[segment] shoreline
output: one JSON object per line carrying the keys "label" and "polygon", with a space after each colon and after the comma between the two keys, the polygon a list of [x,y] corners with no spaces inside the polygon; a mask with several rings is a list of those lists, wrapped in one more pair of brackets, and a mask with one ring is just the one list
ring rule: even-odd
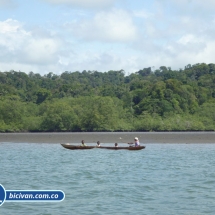
{"label": "shoreline", "polygon": [[185,143],[215,143],[215,132],[51,132],[43,133],[39,132],[37,133],[0,133],[0,143],[60,143],[80,143],[82,139],[87,143],[96,143],[98,140],[102,143],[125,143],[132,142],[136,135],[139,139],[141,144],[154,143],[170,143],[174,144]]}

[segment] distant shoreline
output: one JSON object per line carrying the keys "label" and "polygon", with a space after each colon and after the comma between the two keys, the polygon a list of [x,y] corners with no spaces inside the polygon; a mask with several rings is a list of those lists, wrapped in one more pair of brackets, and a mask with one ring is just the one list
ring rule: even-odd
{"label": "distant shoreline", "polygon": [[215,132],[49,132],[43,133],[45,132],[31,133],[28,132],[24,133],[0,133],[0,143],[10,142],[15,143],[80,143],[82,139],[87,143],[95,143],[99,140],[102,143],[114,143],[116,142],[121,143],[125,143],[132,142],[135,136],[137,136],[142,144],[149,143],[215,143]]}

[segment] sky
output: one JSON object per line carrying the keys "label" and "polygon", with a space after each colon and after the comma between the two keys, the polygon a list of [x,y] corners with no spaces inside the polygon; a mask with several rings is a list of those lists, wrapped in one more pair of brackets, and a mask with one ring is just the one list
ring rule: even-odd
{"label": "sky", "polygon": [[102,72],[106,72],[110,70],[124,70],[127,75],[138,71],[144,68],[151,67],[155,70],[162,66],[170,67],[177,70],[184,67],[189,64],[204,63],[215,63],[215,0],[209,0],[205,1],[199,0],[112,0],[0,0],[0,72],[13,70],[27,73],[32,72],[43,75],[51,72],[58,75],[66,71],[73,72],[87,70]]}

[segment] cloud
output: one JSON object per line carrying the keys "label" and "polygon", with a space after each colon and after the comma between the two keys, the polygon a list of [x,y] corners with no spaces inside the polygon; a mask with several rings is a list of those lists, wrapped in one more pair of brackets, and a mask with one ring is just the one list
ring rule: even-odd
{"label": "cloud", "polygon": [[215,7],[215,3],[214,0],[207,0],[207,3],[201,0],[179,0],[181,1],[175,0],[167,0],[167,2],[171,2],[175,4],[176,5],[180,5],[185,6],[185,4],[188,8],[190,6],[197,7],[195,6],[199,7],[200,6],[206,8],[206,7],[208,8]]}
{"label": "cloud", "polygon": [[8,20],[1,22],[0,23],[0,33],[3,34],[8,33],[12,33],[17,32],[18,28],[21,26],[19,22],[15,20],[9,19]]}
{"label": "cloud", "polygon": [[[92,70],[103,71],[124,69],[126,73],[135,72],[142,68],[152,66],[158,68],[163,65],[171,67],[175,69],[181,68],[188,64],[193,64],[202,62],[209,63],[214,61],[213,57],[215,54],[215,44],[214,40],[215,34],[215,17],[213,12],[215,8],[215,0],[209,0],[206,2],[199,0],[154,0],[149,3],[136,3],[135,1],[107,0],[36,0],[51,3],[48,5],[44,4],[45,10],[45,14],[41,14],[41,19],[37,22],[36,17],[25,21],[25,17],[29,17],[27,13],[22,17],[18,15],[24,7],[18,7],[10,17],[15,17],[25,22],[25,24],[13,19],[9,19],[0,22],[0,69],[7,70],[11,69],[37,72],[42,73],[53,72],[58,74],[65,71],[73,71]],[[0,0],[0,7],[4,7],[9,3],[13,3],[12,0]],[[39,4],[38,9],[35,5],[35,12],[39,12],[43,4]],[[64,5],[67,7],[53,7],[53,5]],[[26,26],[35,28],[29,30]],[[3,15],[8,15],[8,12]]]}
{"label": "cloud", "polygon": [[147,12],[149,11],[142,9],[140,10],[134,10],[133,13],[134,16],[140,18],[145,18],[143,19],[149,18],[155,15],[151,12]]}
{"label": "cloud", "polygon": [[213,14],[215,7],[215,1],[213,0],[201,1],[203,0],[163,0],[155,0],[158,4],[163,5],[167,10],[170,8],[172,9],[173,13],[174,16],[179,15],[185,14],[190,15],[193,17],[203,18],[207,17],[208,13],[212,12]]}
{"label": "cloud", "polygon": [[137,30],[132,18],[126,11],[117,9],[113,9],[112,11],[106,12],[103,11],[96,14],[95,15],[91,20],[87,19],[78,21],[74,23],[68,24],[67,23],[66,28],[70,28],[70,29],[76,37],[80,38],[87,41],[113,42],[127,42],[135,40],[137,36]]}
{"label": "cloud", "polygon": [[1,60],[0,67],[4,64],[12,65],[23,65],[19,68],[27,67],[27,65],[31,65],[33,68],[33,65],[37,65],[38,68],[41,65],[45,65],[56,64],[58,61],[58,55],[61,50],[61,41],[57,38],[50,36],[41,36],[39,33],[37,36],[36,32],[33,32],[25,30],[22,24],[16,20],[9,19],[0,23],[0,56]]}
{"label": "cloud", "polygon": [[215,43],[212,39],[208,40],[205,36],[201,36],[190,34],[185,34],[178,39],[179,40],[170,41],[165,44],[161,44],[157,46],[157,51],[149,51],[147,55],[144,51],[143,56],[138,60],[137,64],[140,65],[140,59],[144,62],[144,67],[153,66],[156,68],[158,68],[163,65],[172,67],[174,69],[184,68],[187,64],[206,63],[210,63],[214,62],[215,48]]}
{"label": "cloud", "polygon": [[0,0],[0,8],[8,8],[16,6],[16,2],[15,4],[14,0]]}
{"label": "cloud", "polygon": [[192,63],[197,62],[202,63],[200,62],[204,61],[207,63],[209,63],[213,61],[213,57],[215,53],[215,48],[214,50],[215,44],[215,43],[211,38],[211,40],[206,37],[208,36],[201,35],[185,34],[177,41],[176,42],[175,51],[178,52],[177,55],[178,59],[183,59],[185,63],[186,62],[189,60]]}
{"label": "cloud", "polygon": [[85,51],[75,53],[74,56],[69,56],[70,60],[66,62],[66,65],[61,65],[61,69],[65,71],[80,71],[87,70],[103,72],[111,70],[117,70],[126,69],[126,73],[134,72],[138,71],[139,68],[137,62],[136,56],[133,56],[129,54],[125,54],[119,55],[116,52],[112,51],[106,51],[96,52],[92,50],[83,50]]}
{"label": "cloud", "polygon": [[78,7],[85,8],[104,8],[112,5],[116,0],[42,0],[52,4],[67,5]]}
{"label": "cloud", "polygon": [[57,61],[58,61],[58,53],[60,45],[55,39],[51,38],[29,38],[25,46],[21,52],[25,58],[21,57],[20,62],[22,61],[23,63],[32,64],[43,64],[45,65],[52,64]]}
{"label": "cloud", "polygon": [[[23,45],[26,37],[27,38],[29,34],[29,33],[23,30],[22,27],[21,23],[18,22],[18,21],[10,19],[7,20],[2,22],[0,22],[0,45],[1,49],[0,54],[1,58],[6,59],[3,53],[7,53],[7,55],[12,55],[16,53],[14,52],[21,50],[22,43]],[[8,58],[7,58],[9,62],[12,59]]]}

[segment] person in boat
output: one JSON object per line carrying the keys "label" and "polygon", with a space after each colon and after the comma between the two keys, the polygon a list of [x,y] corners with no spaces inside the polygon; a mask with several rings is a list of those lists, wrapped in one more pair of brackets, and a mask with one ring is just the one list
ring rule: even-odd
{"label": "person in boat", "polygon": [[115,147],[118,147],[118,143],[115,143]]}
{"label": "person in boat", "polygon": [[100,142],[101,141],[97,141],[97,147],[101,147]]}
{"label": "person in boat", "polygon": [[134,139],[135,148],[136,147],[140,146],[139,140],[136,136]]}
{"label": "person in boat", "polygon": [[134,147],[136,147],[140,146],[139,140],[136,136],[134,139],[134,143],[128,143],[130,147],[134,144]]}
{"label": "person in boat", "polygon": [[81,146],[87,146],[84,141],[83,139],[81,142]]}

